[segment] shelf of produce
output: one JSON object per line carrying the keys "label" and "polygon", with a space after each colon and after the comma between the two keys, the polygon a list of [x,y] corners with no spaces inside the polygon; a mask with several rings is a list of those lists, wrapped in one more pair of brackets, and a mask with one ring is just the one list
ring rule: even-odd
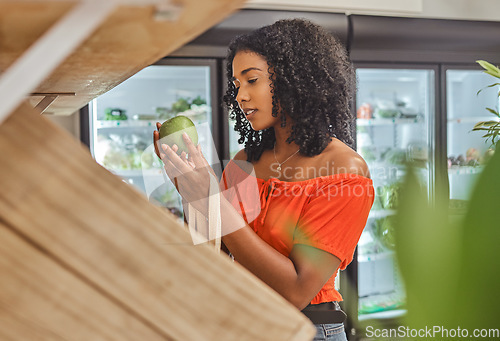
{"label": "shelf of produce", "polygon": [[492,115],[488,116],[472,116],[468,117],[452,118],[448,118],[447,122],[450,123],[470,123],[475,124],[479,122],[486,121],[499,121],[500,123],[500,120]]}
{"label": "shelf of produce", "polygon": [[424,123],[423,119],[416,117],[418,118],[385,118],[363,119],[357,119],[357,125],[360,126],[373,126],[392,125],[413,124]]}
{"label": "shelf of produce", "polygon": [[138,177],[149,176],[155,176],[162,175],[162,170],[160,169],[148,169],[144,170],[140,169],[136,169],[116,170],[110,169],[110,171],[114,174],[124,178]]}
{"label": "shelf of produce", "polygon": [[393,215],[394,215],[398,212],[395,210],[387,210],[381,209],[383,210],[374,210],[370,211],[369,216],[369,218],[377,219]]}
{"label": "shelf of produce", "polygon": [[393,309],[395,310],[391,310],[376,312],[375,313],[363,314],[359,315],[358,320],[363,321],[363,320],[378,319],[391,319],[398,318],[404,316],[407,312],[407,310],[403,309]]}
{"label": "shelf of produce", "polygon": [[395,255],[394,251],[388,250],[386,250],[386,251],[378,253],[368,254],[358,254],[358,262],[370,262],[388,258],[393,258]]}
{"label": "shelf of produce", "polygon": [[484,168],[484,166],[460,166],[452,165],[452,166],[448,168],[448,174],[451,175],[460,175],[477,174],[482,172]]}
{"label": "shelf of produce", "polygon": [[159,120],[151,120],[153,121],[145,120],[110,120],[108,121],[102,120],[96,122],[96,128],[98,129],[115,128],[126,128],[149,127],[155,127],[156,122],[159,122]]}

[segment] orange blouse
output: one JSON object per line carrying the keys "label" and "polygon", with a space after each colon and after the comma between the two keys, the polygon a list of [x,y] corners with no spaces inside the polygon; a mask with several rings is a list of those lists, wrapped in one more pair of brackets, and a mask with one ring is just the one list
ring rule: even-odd
{"label": "orange blouse", "polygon": [[335,288],[335,278],[339,269],[343,271],[352,260],[355,249],[367,220],[374,198],[373,183],[371,179],[355,174],[344,173],[319,177],[301,181],[288,182],[273,178],[266,180],[260,179],[246,172],[238,165],[239,161],[230,161],[224,171],[220,184],[224,195],[240,213],[252,229],[266,242],[288,258],[294,244],[306,244],[327,251],[341,260],[340,266],[313,299],[311,304],[342,300],[342,296]]}

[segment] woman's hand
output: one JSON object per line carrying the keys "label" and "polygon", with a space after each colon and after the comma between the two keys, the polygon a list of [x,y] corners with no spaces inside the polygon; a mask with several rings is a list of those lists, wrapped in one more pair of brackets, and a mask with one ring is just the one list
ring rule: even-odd
{"label": "woman's hand", "polygon": [[157,122],[157,130],[153,134],[154,145],[156,153],[164,163],[164,167],[167,174],[170,179],[175,185],[178,191],[185,201],[191,204],[200,212],[205,213],[207,208],[210,184],[210,177],[209,173],[216,175],[202,154],[200,145],[195,146],[187,134],[183,132],[182,137],[188,149],[188,155],[183,151],[179,156],[177,153],[178,149],[178,145],[169,146],[166,144],[162,144],[159,138],[159,129],[162,125]]}

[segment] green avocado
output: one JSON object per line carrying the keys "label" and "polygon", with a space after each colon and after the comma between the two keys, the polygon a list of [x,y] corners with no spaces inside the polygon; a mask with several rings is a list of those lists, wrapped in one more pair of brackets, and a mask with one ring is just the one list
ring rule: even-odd
{"label": "green avocado", "polygon": [[195,146],[198,144],[198,134],[194,124],[188,117],[182,115],[178,115],[164,122],[161,126],[159,131],[159,135],[161,142],[166,144],[172,147],[175,143],[179,148],[177,152],[179,155],[183,151],[188,153],[188,149],[182,137],[182,133],[186,132]]}

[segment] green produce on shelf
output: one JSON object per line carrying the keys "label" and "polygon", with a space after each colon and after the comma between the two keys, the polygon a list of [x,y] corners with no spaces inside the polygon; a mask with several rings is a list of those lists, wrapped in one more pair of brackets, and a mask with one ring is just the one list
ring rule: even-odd
{"label": "green produce on shelf", "polygon": [[105,111],[105,120],[127,120],[127,116],[125,113],[126,111],[122,109],[116,108],[106,108]]}
{"label": "green produce on shelf", "polygon": [[178,113],[186,111],[186,110],[190,109],[191,105],[186,98],[180,98],[175,102],[173,103],[171,108],[173,113],[177,114]]}
{"label": "green produce on shelf", "polygon": [[386,109],[378,108],[374,111],[373,115],[374,117],[379,118],[395,118],[399,116],[400,114],[400,112],[398,110],[394,109]]}
{"label": "green produce on shelf", "polygon": [[142,169],[148,169],[157,168],[156,165],[156,159],[154,154],[153,153],[149,153],[143,152],[141,158],[141,163]]}
{"label": "green produce on shelf", "polygon": [[188,117],[192,120],[196,122],[205,121],[207,118],[207,112],[210,110],[205,99],[201,98],[201,96],[197,96],[197,97],[191,100],[190,98],[180,98],[172,104],[171,108],[166,115],[160,116],[160,118],[165,119],[169,119],[180,114]]}
{"label": "green produce on shelf", "polygon": [[125,152],[123,150],[113,149],[109,149],[104,156],[102,163],[105,167],[110,169],[117,170],[125,170],[130,168],[127,159]]}
{"label": "green produce on shelf", "polygon": [[197,96],[196,98],[192,100],[191,105],[199,105],[197,106],[201,105],[206,104],[208,103],[203,99],[202,100],[201,96]]}
{"label": "green produce on shelf", "polygon": [[396,165],[402,165],[406,163],[407,161],[407,155],[406,150],[403,149],[389,148],[381,155],[382,159],[386,161],[388,163]]}
{"label": "green produce on shelf", "polygon": [[372,206],[372,210],[379,210],[383,209],[382,203],[382,199],[384,195],[385,191],[384,186],[377,186],[375,189],[375,197],[374,202]]}
{"label": "green produce on shelf", "polygon": [[395,246],[395,236],[394,232],[395,220],[395,216],[388,216],[383,218],[375,220],[373,228],[373,232],[377,240],[379,240],[382,245],[387,249],[394,250]]}
{"label": "green produce on shelf", "polygon": [[382,207],[385,209],[396,209],[398,206],[399,198],[401,190],[401,183],[397,182],[384,186],[381,191],[382,192],[380,196],[381,200]]}
{"label": "green produce on shelf", "polygon": [[405,307],[405,301],[404,296],[395,294],[390,295],[381,295],[377,298],[369,300],[360,300],[360,305],[358,309],[358,314],[367,314],[385,311],[391,310],[400,309]]}

